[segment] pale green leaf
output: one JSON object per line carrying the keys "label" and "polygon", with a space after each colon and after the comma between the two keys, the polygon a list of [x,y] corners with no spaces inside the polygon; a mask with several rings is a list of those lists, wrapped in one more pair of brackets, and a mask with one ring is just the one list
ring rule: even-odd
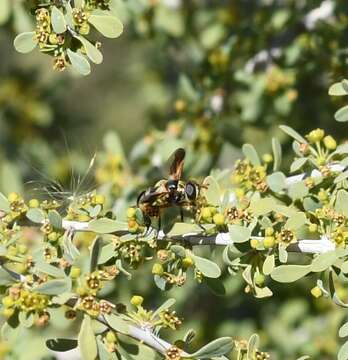
{"label": "pale green leaf", "polygon": [[261,165],[261,163],[258,155],[253,145],[249,144],[244,144],[242,148],[242,150],[245,156],[252,164],[256,166]]}
{"label": "pale green leaf", "polygon": [[204,195],[210,205],[216,205],[214,206],[220,205],[220,196],[221,190],[219,185],[214,177],[210,176],[209,176],[204,179],[203,185],[208,187],[206,188],[208,189],[204,189]]}
{"label": "pale green leaf", "polygon": [[121,317],[114,314],[105,314],[104,317],[106,321],[112,329],[123,334],[128,334],[129,330],[129,326],[126,321],[121,318]]}
{"label": "pale green leaf", "polygon": [[270,275],[274,269],[275,265],[275,258],[274,254],[272,254],[267,256],[263,264],[262,271],[265,275]]}
{"label": "pale green leaf", "polygon": [[89,74],[90,74],[91,70],[90,64],[89,63],[84,56],[81,55],[68,49],[67,50],[67,54],[70,61],[74,69],[79,73],[85,76]]}
{"label": "pale green leaf", "polygon": [[255,217],[256,216],[265,215],[272,211],[273,211],[274,208],[276,203],[274,199],[270,198],[264,198],[262,199],[252,200],[249,209]]}
{"label": "pale green leaf", "polygon": [[293,231],[297,230],[305,224],[307,220],[305,213],[301,212],[298,212],[290,217],[287,221],[285,225],[285,229],[286,228]]}
{"label": "pale green leaf", "polygon": [[347,122],[348,120],[348,105],[345,106],[341,108],[336,112],[334,116],[337,121],[340,122]]}
{"label": "pale green leaf", "polygon": [[248,228],[244,226],[238,225],[229,225],[228,228],[229,228],[229,232],[232,242],[239,243],[245,242],[249,240],[251,235],[251,230]]}
{"label": "pale green leaf", "polygon": [[32,208],[27,211],[26,216],[29,220],[35,223],[43,223],[45,219],[45,215],[44,211],[38,208]]}
{"label": "pale green leaf", "polygon": [[65,32],[67,28],[65,18],[63,13],[55,6],[53,6],[51,10],[51,19],[52,27],[55,33],[60,34]]}
{"label": "pale green leaf", "polygon": [[281,172],[276,172],[268,176],[267,177],[267,183],[271,190],[277,193],[283,190],[286,186],[286,179],[285,175]]}
{"label": "pale green leaf", "polygon": [[339,337],[343,338],[348,336],[348,322],[347,322],[343,324],[340,328],[338,333],[339,335]]}
{"label": "pale green leaf", "polygon": [[272,138],[272,147],[274,160],[273,163],[273,170],[275,171],[279,170],[281,164],[282,156],[282,150],[281,145],[278,140],[277,138]]}
{"label": "pale green leaf", "polygon": [[305,164],[307,162],[308,158],[304,157],[300,157],[302,158],[298,158],[293,161],[290,167],[290,172],[295,172],[302,168]]}
{"label": "pale green leaf", "polygon": [[311,265],[281,265],[277,267],[276,267],[271,274],[272,279],[279,282],[284,283],[290,283],[298,280],[307,275],[311,270]]}
{"label": "pale green leaf", "polygon": [[91,319],[89,316],[85,315],[84,319],[82,322],[80,330],[78,337],[78,344],[82,360],[95,360],[98,354],[96,340],[94,332],[92,328]]}
{"label": "pale green leaf", "polygon": [[66,278],[64,279],[50,280],[35,287],[35,290],[37,293],[49,295],[57,295],[61,294],[65,292],[70,292],[71,290],[71,280],[70,278]]}
{"label": "pale green leaf", "polygon": [[340,96],[347,95],[348,93],[347,89],[344,87],[342,82],[338,82],[330,86],[329,91],[328,90],[329,95],[334,96]]}
{"label": "pale green leaf", "polygon": [[348,217],[348,192],[342,189],[340,190],[339,190],[337,194],[335,206],[335,210],[340,213],[341,213],[347,217]]}
{"label": "pale green leaf", "polygon": [[5,212],[6,213],[10,211],[10,204],[8,200],[5,195],[4,196],[1,192],[0,194],[0,210]]}
{"label": "pale green leaf", "polygon": [[218,357],[228,353],[231,351],[234,345],[233,339],[229,337],[222,337],[211,342],[204,346],[193,354],[190,354],[190,357],[194,358],[205,359],[210,359],[213,357]]}
{"label": "pale green leaf", "polygon": [[35,32],[25,32],[16,36],[14,40],[14,46],[16,50],[17,51],[21,53],[28,53],[32,51],[37,45],[37,42],[35,38]]}
{"label": "pale green leaf", "polygon": [[323,253],[318,255],[312,262],[311,267],[311,271],[316,272],[321,272],[325,270],[332,265],[333,265],[337,258],[337,254],[334,250],[329,252]]}
{"label": "pale green leaf", "polygon": [[343,344],[339,350],[337,357],[338,360],[347,360],[348,358],[348,340],[347,342]]}
{"label": "pale green leaf", "polygon": [[104,234],[117,232],[120,231],[127,231],[128,229],[127,223],[114,220],[106,218],[99,218],[101,219],[92,220],[88,225],[88,230],[92,231],[96,233]]}
{"label": "pale green leaf", "polygon": [[301,143],[307,143],[306,139],[300,135],[300,134],[290,127],[289,127],[285,125],[280,125],[279,128],[288,135],[296,140]]}
{"label": "pale green leaf", "polygon": [[290,186],[289,185],[288,192],[289,196],[294,200],[301,199],[305,197],[308,193],[309,192],[308,188],[303,181],[301,181],[296,183],[295,183]]}
{"label": "pale green leaf", "polygon": [[210,260],[194,255],[195,256],[193,256],[196,268],[201,271],[204,276],[211,278],[217,278],[221,275],[221,271],[218,265]]}
{"label": "pale green leaf", "polygon": [[167,235],[167,236],[172,237],[179,236],[192,233],[198,233],[202,232],[202,230],[199,226],[195,224],[185,223],[175,223]]}
{"label": "pale green leaf", "polygon": [[90,42],[85,38],[82,36],[76,35],[75,37],[81,42],[84,47],[86,54],[91,61],[96,64],[98,64],[102,63],[103,59],[103,55],[102,54],[97,48],[97,47]]}
{"label": "pale green leaf", "polygon": [[91,23],[100,33],[106,37],[111,38],[116,38],[122,34],[123,30],[123,25],[120,20],[116,17],[115,16],[101,15],[91,15],[88,19],[89,23]]}

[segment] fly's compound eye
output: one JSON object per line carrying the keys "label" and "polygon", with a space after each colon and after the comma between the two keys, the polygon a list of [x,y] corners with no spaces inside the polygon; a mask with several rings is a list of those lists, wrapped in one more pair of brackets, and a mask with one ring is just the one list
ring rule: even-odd
{"label": "fly's compound eye", "polygon": [[197,194],[196,187],[192,182],[188,182],[185,187],[185,192],[187,196],[190,200],[192,200],[196,199]]}
{"label": "fly's compound eye", "polygon": [[168,180],[166,185],[168,190],[171,191],[176,190],[178,185],[178,181],[176,180]]}

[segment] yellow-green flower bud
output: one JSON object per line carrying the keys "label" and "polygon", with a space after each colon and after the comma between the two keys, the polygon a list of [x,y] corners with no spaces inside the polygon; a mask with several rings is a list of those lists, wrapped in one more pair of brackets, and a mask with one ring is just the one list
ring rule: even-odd
{"label": "yellow-green flower bud", "polygon": [[308,227],[309,232],[313,233],[317,231],[317,224],[311,223],[310,223]]}
{"label": "yellow-green flower bud", "polygon": [[315,296],[313,297],[318,298],[322,296],[322,294],[323,294],[321,289],[317,286],[316,286],[312,288],[311,291],[312,296]]}
{"label": "yellow-green flower bud", "polygon": [[117,339],[115,333],[112,331],[108,331],[108,333],[106,335],[106,341],[109,343],[115,343]]}
{"label": "yellow-green flower bud", "polygon": [[52,232],[48,234],[48,240],[54,242],[58,240],[59,236],[60,235],[56,232]]}
{"label": "yellow-green flower bud", "polygon": [[98,194],[96,195],[95,195],[94,199],[94,203],[97,204],[103,205],[105,202],[105,196],[103,195]]}
{"label": "yellow-green flower bud", "polygon": [[31,199],[29,202],[29,207],[32,208],[38,208],[40,204],[38,199]]}
{"label": "yellow-green flower bud", "polygon": [[164,272],[163,266],[161,264],[157,263],[155,263],[152,268],[152,274],[161,276]]}
{"label": "yellow-green flower bud", "polygon": [[225,218],[223,214],[218,213],[213,216],[213,221],[216,225],[220,226],[224,225],[225,221]]}
{"label": "yellow-green flower bud", "polygon": [[11,298],[13,297],[7,296],[2,299],[2,304],[3,304],[5,308],[9,308],[10,307],[14,304],[14,300]]}
{"label": "yellow-green flower bud", "polygon": [[211,210],[210,207],[204,207],[201,211],[201,215],[204,220],[210,220],[212,216]]}
{"label": "yellow-green flower bud", "polygon": [[257,274],[256,276],[255,274],[254,280],[255,284],[260,287],[263,287],[265,283],[265,276],[262,274]]}
{"label": "yellow-green flower bud", "polygon": [[188,256],[186,257],[182,260],[182,264],[184,268],[188,268],[194,265],[194,260],[192,259],[193,258]]}
{"label": "yellow-green flower bud", "polygon": [[273,160],[273,156],[271,154],[267,153],[263,155],[262,158],[265,163],[271,163]]}
{"label": "yellow-green flower bud", "polygon": [[275,238],[272,236],[266,236],[263,241],[263,244],[266,249],[271,248],[275,245]]}
{"label": "yellow-green flower bud", "polygon": [[5,318],[9,318],[13,315],[15,310],[12,308],[4,308],[2,311],[3,315]]}
{"label": "yellow-green flower bud", "polygon": [[268,227],[267,229],[266,227],[265,234],[267,236],[272,236],[274,233],[274,229],[272,227]]}
{"label": "yellow-green flower bud", "polygon": [[131,298],[130,303],[134,306],[138,307],[142,305],[143,301],[144,300],[142,296],[141,296],[136,295]]}
{"label": "yellow-green flower bud", "polygon": [[329,150],[335,150],[337,146],[336,140],[331,136],[329,135],[325,137],[323,141],[324,141],[324,143],[325,147]]}
{"label": "yellow-green flower bud", "polygon": [[81,273],[81,269],[79,267],[73,266],[72,265],[70,272],[70,276],[72,279],[76,279],[79,278],[79,277]]}
{"label": "yellow-green flower bud", "polygon": [[324,138],[325,134],[324,130],[319,128],[317,129],[313,130],[306,136],[309,142],[311,143],[315,143],[320,141]]}
{"label": "yellow-green flower bud", "polygon": [[127,209],[127,214],[126,212],[127,218],[134,218],[136,213],[136,209],[133,207],[131,207]]}
{"label": "yellow-green flower bud", "polygon": [[14,202],[19,200],[20,198],[19,194],[15,192],[11,192],[8,196],[9,203],[10,202]]}
{"label": "yellow-green flower bud", "polygon": [[259,241],[256,239],[251,239],[250,242],[250,246],[255,249],[259,246]]}

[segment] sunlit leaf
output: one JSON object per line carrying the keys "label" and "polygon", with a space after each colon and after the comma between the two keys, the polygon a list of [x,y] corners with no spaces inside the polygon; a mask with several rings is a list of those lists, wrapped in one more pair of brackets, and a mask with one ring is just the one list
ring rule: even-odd
{"label": "sunlit leaf", "polygon": [[35,32],[25,32],[16,36],[14,40],[14,46],[17,51],[21,53],[28,53],[32,51],[37,45],[37,42],[35,38]]}
{"label": "sunlit leaf", "polygon": [[271,274],[272,279],[279,282],[284,283],[290,283],[296,281],[305,276],[311,271],[311,265],[279,265],[281,266],[275,268]]}
{"label": "sunlit leaf", "polygon": [[82,360],[95,360],[98,354],[96,340],[94,332],[92,328],[91,319],[89,316],[85,315],[84,319],[83,319],[78,337],[78,344]]}
{"label": "sunlit leaf", "polygon": [[211,278],[217,278],[221,275],[221,271],[218,265],[210,260],[194,255],[195,256],[193,256],[196,268],[201,271],[204,276]]}
{"label": "sunlit leaf", "polygon": [[251,230],[248,228],[244,226],[238,225],[229,225],[228,228],[229,228],[229,232],[232,242],[239,243],[245,242],[249,240],[251,236]]}
{"label": "sunlit leaf", "polygon": [[106,37],[111,38],[116,38],[122,34],[123,30],[123,25],[120,20],[116,17],[115,16],[101,15],[91,15],[88,19],[89,23],[91,23],[100,33]]}
{"label": "sunlit leaf", "polygon": [[70,61],[73,67],[76,71],[82,75],[86,76],[86,75],[90,74],[91,70],[90,64],[89,63],[84,56],[81,55],[68,49],[67,50],[67,54]]}
{"label": "sunlit leaf", "polygon": [[234,345],[233,339],[229,337],[224,337],[215,340],[211,342],[204,346],[193,354],[190,354],[190,357],[194,358],[205,359],[209,359],[213,357],[217,357],[229,353],[232,349]]}
{"label": "sunlit leaf", "polygon": [[61,294],[65,292],[70,292],[71,288],[71,280],[70,278],[66,278],[64,279],[50,280],[35,287],[35,290],[37,293],[49,295],[56,295]]}
{"label": "sunlit leaf", "polygon": [[252,164],[256,166],[261,165],[260,159],[253,145],[249,144],[244,144],[242,148],[242,150],[245,156]]}
{"label": "sunlit leaf", "polygon": [[93,232],[102,234],[113,233],[119,231],[123,231],[128,230],[127,223],[121,222],[119,221],[106,218],[102,218],[90,221],[88,225],[88,229]]}
{"label": "sunlit leaf", "polygon": [[334,115],[335,119],[339,122],[347,122],[348,120],[348,105],[346,105],[338,110]]}
{"label": "sunlit leaf", "polygon": [[65,32],[67,28],[65,18],[63,13],[55,6],[53,6],[51,10],[51,17],[52,27],[55,33],[60,34]]}

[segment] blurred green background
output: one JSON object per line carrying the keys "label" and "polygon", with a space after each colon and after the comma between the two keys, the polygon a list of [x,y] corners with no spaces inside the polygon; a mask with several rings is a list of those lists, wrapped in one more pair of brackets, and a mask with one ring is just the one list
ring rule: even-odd
{"label": "blurred green background", "polygon": [[[232,167],[244,142],[252,142],[262,154],[269,151],[271,136],[278,136],[283,145],[285,158],[291,156],[291,141],[279,132],[278,125],[285,124],[304,134],[317,126],[342,140],[346,140],[346,125],[334,121],[334,113],[344,103],[344,99],[331,99],[328,94],[329,85],[347,76],[348,28],[348,3],[343,0],[263,0],[257,1],[233,0],[135,0],[113,1],[112,8],[125,23],[125,32],[118,40],[103,40],[104,64],[94,67],[89,77],[81,77],[68,70],[63,73],[54,72],[51,59],[36,51],[27,56],[16,53],[12,45],[15,34],[33,26],[31,16],[25,11],[24,0],[9,0],[7,10],[0,1],[0,43],[1,49],[0,80],[0,190],[5,193],[20,190],[30,197],[34,192],[44,196],[44,188],[52,188],[53,179],[60,182],[59,189],[66,191],[84,191],[95,186],[103,190],[117,214],[134,202],[139,189],[163,176],[163,165],[168,154],[177,146],[184,146],[190,153],[185,170],[187,175],[198,177],[208,174],[215,167]],[[262,349],[270,352],[273,359],[295,359],[301,355],[309,355],[314,359],[334,359],[338,348],[337,328],[346,316],[345,312],[323,299],[311,299],[310,289],[315,280],[308,278],[290,286],[273,285],[274,298],[259,301],[244,293],[241,278],[224,274],[226,296],[215,296],[205,285],[190,284],[163,295],[154,285],[149,272],[134,273],[133,281],[120,281],[107,295],[115,301],[127,301],[133,293],[144,295],[148,307],[157,306],[166,296],[177,298],[177,312],[185,318],[183,333],[191,327],[198,331],[197,345],[219,336],[231,336],[237,339],[247,339],[255,331],[261,335]],[[31,339],[31,344],[19,342],[13,359],[29,359],[21,350],[28,345],[39,350],[32,359],[36,360],[44,356],[45,349]],[[89,162],[96,152],[96,165],[86,174],[86,180],[78,185],[78,176],[86,173]],[[128,161],[120,159],[121,151],[113,133],[118,134]],[[39,329],[33,336],[41,344],[41,333]],[[56,324],[64,334],[68,325]],[[347,298],[346,288],[342,288],[342,296]]]}

